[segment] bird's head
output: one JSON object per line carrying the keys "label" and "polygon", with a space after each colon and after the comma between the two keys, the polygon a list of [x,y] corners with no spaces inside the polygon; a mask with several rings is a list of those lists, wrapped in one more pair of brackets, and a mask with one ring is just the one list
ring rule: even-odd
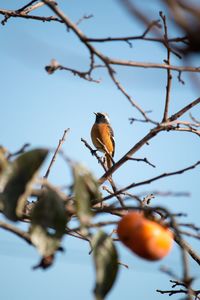
{"label": "bird's head", "polygon": [[96,123],[110,123],[109,117],[107,113],[102,112],[98,112],[96,113],[95,111],[94,113],[96,116]]}

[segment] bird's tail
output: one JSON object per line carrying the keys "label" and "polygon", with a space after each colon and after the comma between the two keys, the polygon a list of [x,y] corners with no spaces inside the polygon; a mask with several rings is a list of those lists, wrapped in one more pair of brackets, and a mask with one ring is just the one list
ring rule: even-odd
{"label": "bird's tail", "polygon": [[105,156],[106,160],[106,165],[107,169],[110,169],[112,167],[113,163],[112,158],[111,159],[110,155],[106,154]]}

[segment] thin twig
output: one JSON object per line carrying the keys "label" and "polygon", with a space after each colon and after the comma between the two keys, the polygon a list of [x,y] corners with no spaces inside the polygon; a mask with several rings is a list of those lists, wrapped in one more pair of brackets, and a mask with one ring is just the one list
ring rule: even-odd
{"label": "thin twig", "polygon": [[[58,18],[54,16],[44,17],[33,15],[31,15],[20,13],[16,11],[10,10],[0,9],[0,15],[8,16],[9,17],[20,17],[20,18],[36,20],[44,22],[57,21],[55,22],[63,23],[63,21]],[[6,20],[2,20],[4,21],[1,21],[2,25],[5,25]],[[7,18],[6,19],[7,21]]]}
{"label": "thin twig", "polygon": [[[118,42],[137,40],[141,40],[153,42],[156,42],[164,44],[164,39],[161,38],[147,37],[142,34],[141,35],[135,36],[116,37],[96,38],[93,38],[89,37],[88,36],[87,41],[92,42],[102,43],[105,42],[113,42],[120,41]],[[177,38],[170,38],[168,39],[168,43],[177,43],[187,41],[187,37],[185,36]]]}
{"label": "thin twig", "polygon": [[30,245],[32,245],[32,244],[29,234],[27,232],[23,231],[20,229],[10,224],[6,223],[2,221],[0,221],[0,228],[1,228],[13,233],[24,240],[25,241]]}
{"label": "thin twig", "polygon": [[198,231],[196,232],[200,232],[200,227],[195,225],[194,223],[179,223],[179,226],[182,226],[190,228],[193,230]]}
{"label": "thin twig", "polygon": [[[35,10],[45,5],[44,4],[43,2],[37,2],[37,3],[33,5],[27,5],[22,8],[16,11],[20,13],[24,12],[23,13],[23,14],[27,14],[34,10]],[[33,2],[36,2],[34,1],[32,1],[32,3],[33,4]]]}
{"label": "thin twig", "polygon": [[147,116],[147,114],[139,105],[127,92],[117,78],[116,78],[114,70],[110,67],[109,63],[106,63],[107,68],[110,76],[116,86],[121,92],[128,100],[131,104],[134,107],[141,113],[144,118],[144,122],[149,122],[155,125],[159,124],[158,123]]}
{"label": "thin twig", "polygon": [[24,6],[17,10],[17,12],[21,12],[27,9],[28,8],[36,2],[39,0],[33,0],[28,3],[24,5]]}
{"label": "thin twig", "polygon": [[81,138],[81,140],[84,144],[86,147],[87,148],[90,150],[91,154],[95,156],[98,161],[101,165],[105,172],[107,170],[101,158],[97,153],[97,151],[92,148],[85,139]]}
{"label": "thin twig", "polygon": [[175,240],[181,247],[184,246],[184,248],[198,265],[200,265],[200,255],[194,251],[194,249],[184,240],[182,240],[182,244],[184,245],[180,245],[179,241],[175,238]]}
{"label": "thin twig", "polygon": [[96,83],[100,83],[102,81],[92,78],[92,73],[96,68],[100,68],[103,66],[99,65],[94,65],[93,56],[91,58],[91,63],[89,68],[88,71],[80,71],[72,68],[66,67],[65,67],[61,65],[54,59],[52,59],[49,65],[45,66],[45,71],[46,69],[47,73],[51,75],[52,74],[56,71],[59,70],[63,70],[71,72],[74,76],[77,76],[85,80]]}
{"label": "thin twig", "polygon": [[134,158],[130,157],[129,160],[135,161],[139,162],[140,161],[144,162],[149,165],[153,167],[154,168],[156,168],[156,166],[150,162],[149,161],[146,157],[144,158]]}
{"label": "thin twig", "polygon": [[58,145],[55,151],[51,161],[47,170],[44,176],[45,179],[47,179],[51,170],[52,167],[55,162],[57,155],[62,146],[63,142],[64,143],[66,136],[70,129],[69,128],[65,130],[64,131],[62,138],[59,141]]}
{"label": "thin twig", "polygon": [[[170,94],[172,78],[171,70],[169,69],[167,69],[167,79],[166,94],[165,105],[163,118],[162,122],[164,122],[167,120],[168,116],[169,106],[170,98]],[[162,12],[160,12],[160,15],[163,21],[164,27],[164,38],[165,44],[167,51],[167,58],[166,62],[169,66],[170,65],[171,51],[171,50],[168,44],[168,30],[166,21],[166,17],[164,16]]]}
{"label": "thin twig", "polygon": [[200,234],[196,234],[186,231],[180,230],[180,233],[183,235],[187,235],[185,236],[192,237],[198,239],[200,239]]}
{"label": "thin twig", "polygon": [[190,193],[188,192],[180,191],[182,192],[166,191],[152,190],[154,191],[144,191],[136,195],[139,197],[141,197],[147,194],[152,194],[156,196],[167,197],[190,197]]}
{"label": "thin twig", "polygon": [[112,58],[111,57],[107,59],[107,62],[112,65],[124,66],[131,67],[146,68],[159,69],[163,69],[167,70],[167,69],[180,72],[194,72],[199,73],[200,71],[200,67],[182,66],[169,65],[165,63],[157,63],[141,62],[129,60],[123,60]]}
{"label": "thin twig", "polygon": [[29,148],[30,144],[29,143],[25,143],[20,149],[15,152],[11,153],[8,154],[7,159],[9,160],[11,158],[24,153],[26,150],[28,146]]}
{"label": "thin twig", "polygon": [[168,121],[170,121],[170,122],[175,120],[179,118],[189,110],[193,107],[199,104],[200,102],[200,97],[198,98],[187,105],[176,113],[174,114],[169,118],[168,117]]}
{"label": "thin twig", "polygon": [[86,15],[86,13],[84,16],[79,19],[76,23],[77,27],[83,20],[87,20],[93,17],[94,17],[93,14]]}

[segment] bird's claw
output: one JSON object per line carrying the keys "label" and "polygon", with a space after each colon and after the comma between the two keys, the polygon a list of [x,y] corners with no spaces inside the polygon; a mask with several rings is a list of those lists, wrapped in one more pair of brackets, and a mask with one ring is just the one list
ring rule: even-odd
{"label": "bird's claw", "polygon": [[96,150],[91,150],[91,154],[94,155],[96,154],[97,150],[95,149]]}

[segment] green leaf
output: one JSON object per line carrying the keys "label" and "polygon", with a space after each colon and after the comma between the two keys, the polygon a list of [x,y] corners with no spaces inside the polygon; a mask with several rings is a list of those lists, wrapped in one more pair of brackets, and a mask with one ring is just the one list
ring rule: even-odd
{"label": "green leaf", "polygon": [[52,187],[44,187],[43,192],[36,203],[31,215],[31,220],[30,235],[32,243],[36,246],[40,254],[44,257],[50,256],[54,254],[54,252],[58,249],[60,245],[61,239],[64,233],[67,220],[67,216],[65,210],[64,202],[62,196],[62,194]]}
{"label": "green leaf", "polygon": [[1,181],[2,193],[0,194],[0,198],[3,205],[3,212],[8,219],[15,221],[22,215],[25,203],[30,190],[30,186],[33,180],[35,174],[43,162],[48,152],[47,150],[43,149],[36,149],[25,153],[21,155],[14,161],[8,164],[1,176]]}
{"label": "green leaf", "polygon": [[96,270],[96,284],[94,289],[94,293],[96,298],[96,300],[101,300],[105,297],[112,287],[116,279],[116,278],[118,271],[118,256],[116,248],[113,242],[112,238],[102,231],[98,231],[96,235],[93,238],[92,242],[93,250],[93,254]]}
{"label": "green leaf", "polygon": [[74,164],[73,167],[74,183],[73,187],[75,199],[75,204],[77,212],[77,214],[81,224],[86,227],[90,222],[92,215],[92,213],[91,206],[96,203],[94,202],[100,198],[99,185],[97,181],[91,172],[89,171],[83,166],[79,164]]}

